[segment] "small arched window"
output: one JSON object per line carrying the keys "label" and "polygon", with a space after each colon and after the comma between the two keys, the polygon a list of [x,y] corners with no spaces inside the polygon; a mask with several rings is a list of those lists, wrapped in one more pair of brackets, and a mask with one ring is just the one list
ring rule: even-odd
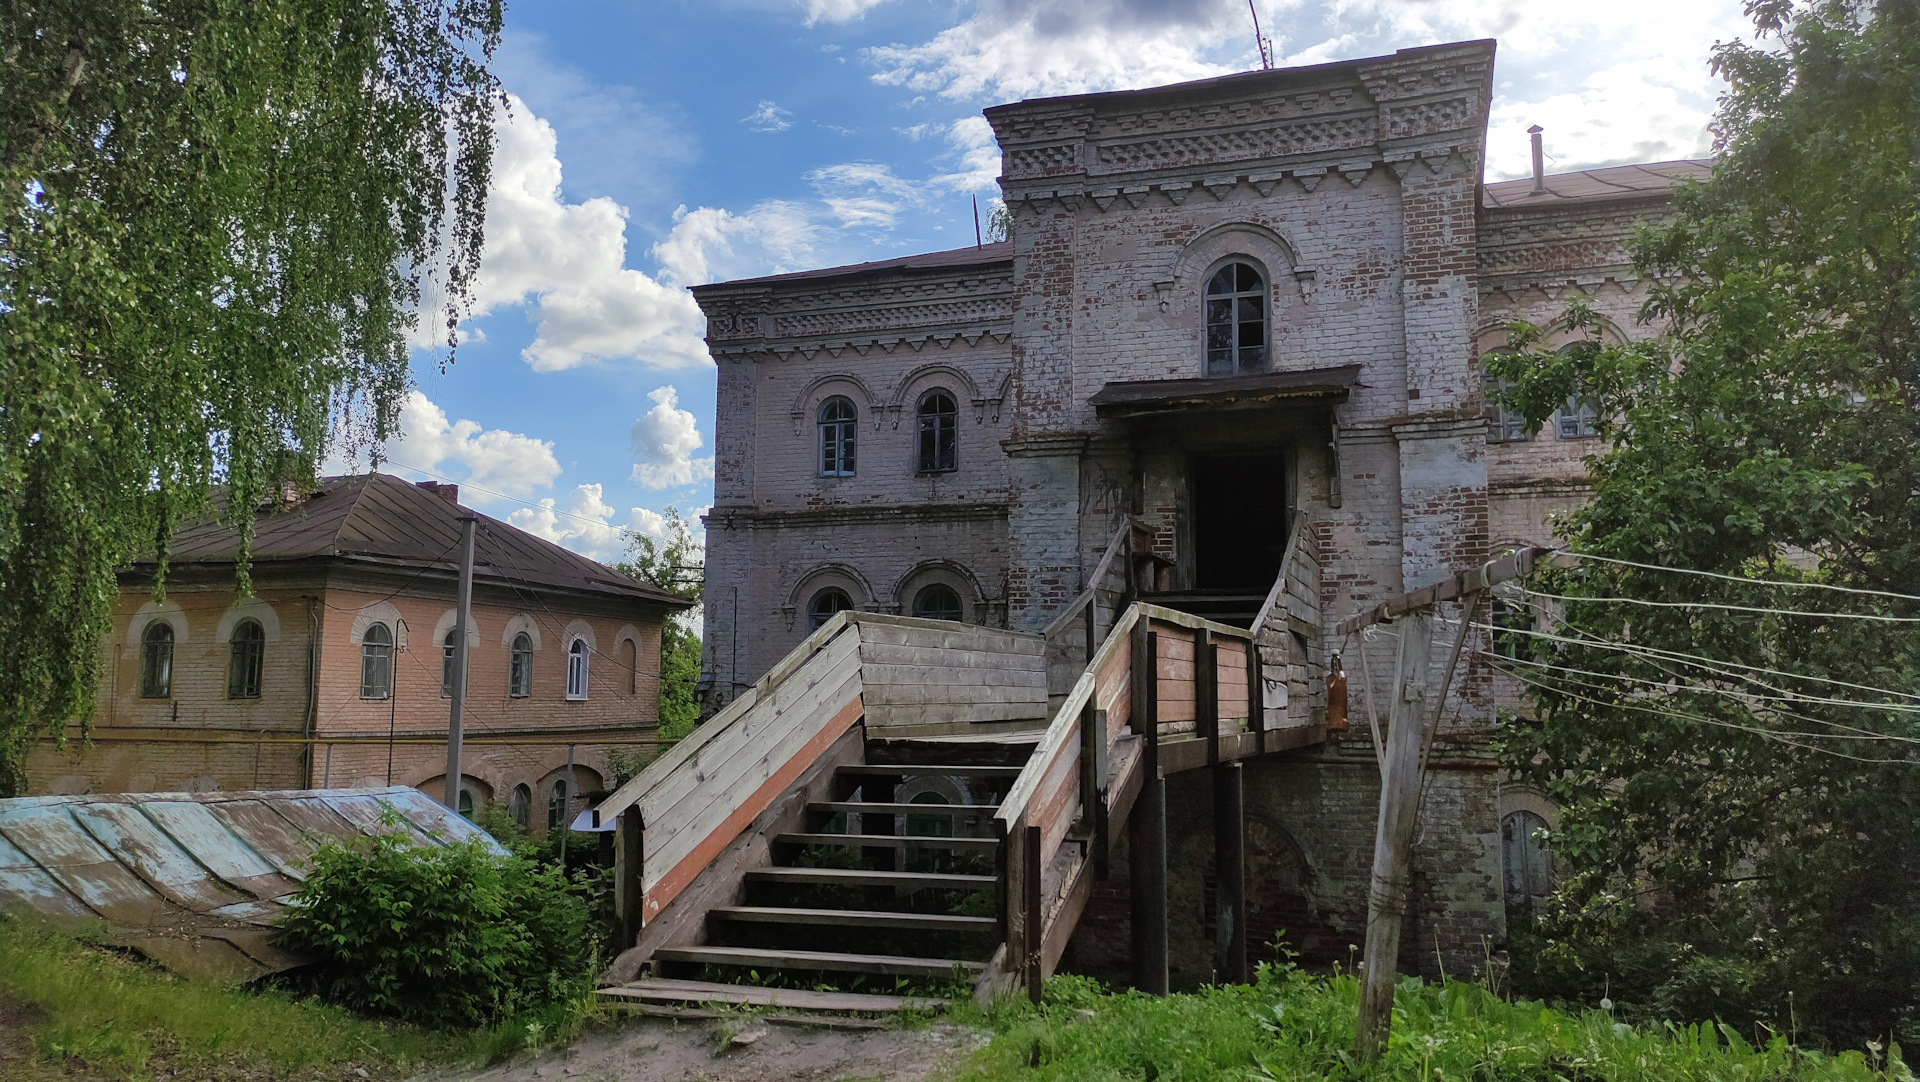
{"label": "small arched window", "polygon": [[636,641],[630,638],[621,641],[620,658],[624,673],[620,678],[621,683],[625,686],[627,694],[634,695],[638,693],[638,654]]}
{"label": "small arched window", "polygon": [[459,815],[470,820],[474,818],[475,808],[475,800],[472,791],[462,786],[458,792],[457,802]]}
{"label": "small arched window", "polygon": [[826,587],[813,594],[808,603],[807,608],[809,630],[816,630],[827,622],[836,612],[853,609],[853,603],[847,592],[837,587]]}
{"label": "small arched window", "polygon": [[510,697],[528,697],[531,693],[533,658],[533,648],[530,636],[525,631],[516,635],[512,643],[510,655]]}
{"label": "small arched window", "polygon": [[171,669],[175,638],[173,629],[167,622],[155,619],[143,630],[139,693],[139,697],[149,699],[168,699],[171,693]]}
{"label": "small arched window", "polygon": [[589,647],[584,639],[576,639],[570,644],[568,652],[566,698],[571,701],[584,700],[588,698],[588,681]]}
{"label": "small arched window", "polygon": [[1262,370],[1268,364],[1268,301],[1266,284],[1260,271],[1250,263],[1234,262],[1221,267],[1207,283],[1205,299],[1206,319],[1206,370],[1208,375],[1223,376]]}
{"label": "small arched window", "polygon": [[509,799],[509,813],[512,820],[522,831],[530,827],[531,806],[533,797],[531,788],[523,783],[514,786]]}
{"label": "small arched window", "polygon": [[564,778],[554,782],[548,798],[547,826],[549,832],[559,830],[566,821],[571,801],[566,780]]}
{"label": "small arched window", "polygon": [[255,699],[260,698],[265,635],[261,623],[253,619],[244,619],[234,627],[230,640],[229,675],[227,694],[229,699]]}
{"label": "small arched window", "polygon": [[958,593],[949,586],[937,583],[923,588],[916,593],[913,601],[912,614],[917,617],[958,622],[963,619],[962,603]]}
{"label": "small arched window", "polygon": [[443,639],[443,657],[441,691],[442,697],[451,697],[454,685],[454,675],[456,663],[456,654],[458,647],[458,628],[450,629]]}
{"label": "small arched window", "polygon": [[1552,862],[1546,820],[1535,812],[1522,810],[1509,813],[1502,818],[1502,841],[1506,904],[1511,908],[1530,913],[1537,909],[1554,888]]}
{"label": "small arched window", "polygon": [[362,638],[361,679],[360,698],[365,699],[386,699],[391,696],[392,678],[392,656],[393,640],[391,630],[383,623],[374,623],[367,628]]}
{"label": "small arched window", "polygon": [[918,412],[917,473],[951,472],[957,469],[957,440],[958,412],[954,397],[945,389],[930,391],[919,400]]}
{"label": "small arched window", "polygon": [[851,400],[843,396],[833,396],[820,405],[818,415],[819,439],[819,475],[824,476],[854,476],[856,466],[857,412]]}

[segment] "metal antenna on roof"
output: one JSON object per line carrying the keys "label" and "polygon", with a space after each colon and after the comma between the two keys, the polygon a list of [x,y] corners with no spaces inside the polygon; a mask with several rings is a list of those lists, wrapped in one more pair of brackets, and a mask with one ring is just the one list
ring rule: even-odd
{"label": "metal antenna on roof", "polygon": [[1248,0],[1250,13],[1253,21],[1257,48],[1260,55],[1262,70],[1271,70],[1273,66],[1272,41],[1263,35],[1260,28],[1255,0]]}
{"label": "metal antenna on roof", "polygon": [[976,231],[976,248],[983,247],[983,242],[980,219],[978,209],[977,194],[972,196],[973,218]]}

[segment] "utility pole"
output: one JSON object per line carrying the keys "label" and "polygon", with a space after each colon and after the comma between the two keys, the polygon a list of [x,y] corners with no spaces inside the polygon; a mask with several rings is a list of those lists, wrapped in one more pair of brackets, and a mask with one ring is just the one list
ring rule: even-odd
{"label": "utility pole", "polygon": [[474,561],[476,518],[470,513],[462,518],[462,556],[459,573],[453,672],[450,693],[450,724],[447,751],[445,806],[458,814],[462,772],[463,704],[467,680],[469,645],[468,641]]}
{"label": "utility pole", "polygon": [[[1381,757],[1381,791],[1369,892],[1369,904],[1355,1050],[1363,1061],[1371,1061],[1386,1047],[1389,1036],[1402,920],[1409,898],[1411,860],[1428,751],[1439,724],[1454,674],[1480,604],[1492,586],[1529,573],[1542,549],[1523,549],[1510,556],[1395,598],[1337,624],[1336,634],[1352,634],[1374,623],[1398,622],[1400,631],[1387,731]],[[1446,600],[1460,601],[1460,628],[1430,701],[1427,687],[1435,605]]]}

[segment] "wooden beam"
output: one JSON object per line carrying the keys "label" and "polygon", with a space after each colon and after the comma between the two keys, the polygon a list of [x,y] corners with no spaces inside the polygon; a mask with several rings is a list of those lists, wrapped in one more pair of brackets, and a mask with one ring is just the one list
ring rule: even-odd
{"label": "wooden beam", "polygon": [[622,951],[635,945],[642,927],[643,886],[642,865],[644,849],[643,829],[639,809],[629,807],[618,814],[615,823],[614,897],[617,922],[620,930]]}
{"label": "wooden beam", "polygon": [[1458,599],[1484,591],[1499,583],[1530,574],[1538,559],[1552,554],[1554,550],[1534,547],[1520,549],[1507,557],[1487,563],[1476,569],[1454,573],[1441,581],[1419,589],[1391,597],[1377,606],[1342,620],[1335,627],[1335,634],[1343,636],[1377,623],[1390,622],[1398,617],[1443,601]]}
{"label": "wooden beam", "polygon": [[1044,939],[1042,879],[1043,865],[1041,853],[1043,844],[1042,829],[1037,824],[1025,827],[1022,849],[1023,863],[1022,886],[1023,918],[1022,948],[1026,955],[1023,961],[1026,989],[1030,1001],[1037,1006],[1042,1002],[1044,986]]}
{"label": "wooden beam", "polygon": [[1213,788],[1216,891],[1215,977],[1220,984],[1244,984],[1248,981],[1247,966],[1246,892],[1244,849],[1243,767],[1239,761],[1219,763],[1213,767]]}

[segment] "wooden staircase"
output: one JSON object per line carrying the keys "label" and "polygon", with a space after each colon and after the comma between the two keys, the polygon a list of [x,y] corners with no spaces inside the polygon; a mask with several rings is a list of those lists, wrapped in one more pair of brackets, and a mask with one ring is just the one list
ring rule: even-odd
{"label": "wooden staircase", "polygon": [[[1023,986],[1034,995],[1056,964],[1137,798],[1163,792],[1149,779],[1301,746],[1325,738],[1309,703],[1287,690],[1309,683],[1300,673],[1262,669],[1269,649],[1258,633],[1112,594],[1107,569],[1132,569],[1133,526],[1125,523],[1092,583],[1065,615],[1086,621],[1066,634],[1031,635],[949,623],[854,612],[837,614],[747,692],[594,809],[597,822],[616,816],[616,908],[630,944],[602,977],[603,998],[650,1007],[705,1002],[858,1013],[936,1008],[958,993],[987,997]],[[1074,650],[1084,659],[1072,684],[1049,695],[1048,675]]]}

